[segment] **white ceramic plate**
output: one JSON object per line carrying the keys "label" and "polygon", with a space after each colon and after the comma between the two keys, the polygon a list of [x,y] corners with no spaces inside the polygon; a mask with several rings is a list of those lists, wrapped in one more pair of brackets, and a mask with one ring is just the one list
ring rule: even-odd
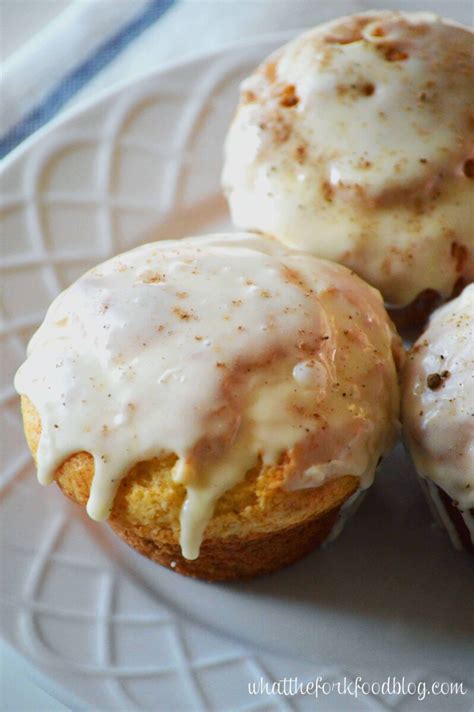
{"label": "white ceramic plate", "polygon": [[[408,461],[400,447],[384,464],[375,487],[336,544],[279,573],[240,585],[212,585],[183,578],[147,561],[116,539],[105,526],[91,522],[53,488],[43,489],[37,483],[24,439],[11,377],[24,356],[26,343],[52,298],[82,272],[111,255],[147,241],[213,231],[230,226],[219,186],[223,138],[236,102],[238,83],[262,57],[286,39],[281,36],[235,47],[147,77],[75,112],[31,139],[6,162],[2,180],[3,277],[1,423],[4,444],[1,504],[1,617],[4,637],[40,671],[68,705],[97,709],[210,710],[214,711],[316,709],[314,698],[251,697],[247,691],[248,682],[298,676],[302,682],[320,675],[328,682],[362,674],[371,680],[398,674],[416,681],[462,681],[469,694],[452,698],[431,698],[429,710],[471,710],[474,684],[474,584],[471,559],[451,550],[445,536],[434,530]],[[411,696],[372,695],[356,700],[329,695],[318,700],[317,709],[412,710],[420,703]]]}

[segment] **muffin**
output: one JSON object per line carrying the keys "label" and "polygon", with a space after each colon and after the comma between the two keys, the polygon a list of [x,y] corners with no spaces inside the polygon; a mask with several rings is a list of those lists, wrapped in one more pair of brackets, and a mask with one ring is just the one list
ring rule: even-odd
{"label": "muffin", "polygon": [[236,226],[273,235],[285,244],[346,265],[379,289],[401,324],[407,327],[426,318],[428,312],[474,279],[474,65],[472,61],[473,33],[468,29],[428,13],[372,12],[337,19],[307,32],[271,55],[241,86],[240,102],[226,139],[223,185]]}
{"label": "muffin", "polygon": [[379,293],[345,268],[280,246],[276,241],[249,234],[202,237],[149,244],[119,256],[88,272],[55,300],[28,347],[28,357],[17,373],[15,385],[21,396],[26,437],[37,464],[40,483],[55,481],[67,496],[85,506],[93,520],[108,519],[113,529],[137,551],[181,573],[217,580],[247,577],[275,569],[296,560],[327,539],[340,525],[339,513],[348,509],[373,480],[378,460],[391,449],[397,431],[399,403],[397,368],[403,349],[383,306]]}
{"label": "muffin", "polygon": [[469,285],[460,296],[434,313],[427,329],[413,347],[405,365],[403,383],[403,421],[405,438],[420,476],[423,487],[436,517],[447,530],[456,549],[463,547],[474,554],[474,285]]}

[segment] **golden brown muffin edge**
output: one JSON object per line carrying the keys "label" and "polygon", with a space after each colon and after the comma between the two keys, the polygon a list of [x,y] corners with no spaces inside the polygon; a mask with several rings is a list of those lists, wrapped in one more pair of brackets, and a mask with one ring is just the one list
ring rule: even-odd
{"label": "golden brown muffin edge", "polygon": [[[284,490],[285,465],[271,467],[260,465],[248,472],[244,480],[223,495],[218,501],[214,515],[206,529],[199,558],[194,561],[183,559],[179,544],[179,514],[186,494],[184,486],[173,482],[172,471],[177,458],[171,455],[138,463],[129,471],[120,484],[109,520],[111,527],[128,544],[149,558],[180,573],[210,580],[229,580],[249,577],[269,572],[296,561],[323,542],[331,532],[341,505],[358,489],[358,478],[348,475],[327,482],[320,487],[294,491]],[[87,452],[79,452],[69,457],[56,471],[55,481],[66,496],[82,506],[86,506],[94,471],[93,457]],[[31,452],[35,458],[41,432],[41,421],[37,410],[27,397],[22,396],[21,403],[25,434]]]}

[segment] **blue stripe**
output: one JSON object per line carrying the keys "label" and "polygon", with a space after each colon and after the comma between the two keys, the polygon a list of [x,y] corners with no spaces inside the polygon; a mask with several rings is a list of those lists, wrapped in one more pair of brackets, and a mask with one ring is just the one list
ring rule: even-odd
{"label": "blue stripe", "polygon": [[175,0],[150,0],[145,10],[139,15],[124,26],[113,36],[101,45],[92,55],[64,77],[61,81],[43,100],[0,139],[0,158],[2,158],[31,134],[55,116],[64,105],[97,74],[114,59],[137,37],[156,21],[174,4]]}

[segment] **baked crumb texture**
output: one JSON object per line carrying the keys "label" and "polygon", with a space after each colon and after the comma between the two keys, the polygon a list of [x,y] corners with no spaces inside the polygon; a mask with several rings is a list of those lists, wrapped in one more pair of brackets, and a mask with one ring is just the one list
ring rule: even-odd
{"label": "baked crumb texture", "polygon": [[14,384],[22,397],[25,429],[42,485],[56,481],[67,496],[85,506],[92,520],[106,520],[131,546],[181,573],[219,579],[256,575],[291,562],[325,539],[331,531],[341,506],[357,491],[371,486],[379,459],[391,449],[399,428],[399,392],[397,371],[405,353],[377,291],[342,266],[289,250],[275,241],[250,234],[209,236],[143,245],[88,272],[57,298],[28,346],[28,357],[17,373]]}
{"label": "baked crumb texture", "polygon": [[[199,557],[195,561],[183,558],[179,542],[179,527],[180,511],[186,495],[185,488],[173,481],[172,474],[176,456],[136,464],[120,484],[108,522],[114,531],[129,545],[143,555],[181,574],[214,581],[234,580],[265,574],[297,561],[325,541],[335,525],[340,507],[359,487],[358,477],[346,476],[330,481],[318,488],[289,492],[282,489],[283,469],[258,467],[249,472],[245,479],[221,497],[202,543]],[[89,497],[94,468],[93,457],[83,451],[67,459],[56,472],[55,481],[65,495],[75,503],[85,506]],[[34,456],[41,432],[41,422],[37,411],[27,398],[22,398],[22,410],[28,444]]]}

